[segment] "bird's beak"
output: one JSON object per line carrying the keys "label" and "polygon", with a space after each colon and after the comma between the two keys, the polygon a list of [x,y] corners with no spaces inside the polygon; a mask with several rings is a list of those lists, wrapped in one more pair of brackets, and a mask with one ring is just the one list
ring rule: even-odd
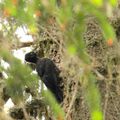
{"label": "bird's beak", "polygon": [[24,61],[25,64],[27,64],[27,61]]}

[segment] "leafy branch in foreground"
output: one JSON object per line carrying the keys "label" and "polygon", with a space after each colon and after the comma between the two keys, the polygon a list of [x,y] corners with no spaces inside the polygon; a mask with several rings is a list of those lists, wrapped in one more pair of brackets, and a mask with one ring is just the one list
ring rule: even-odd
{"label": "leafy branch in foreground", "polygon": [[[25,86],[29,87],[36,92],[37,94],[41,94],[42,93],[37,93],[38,91],[37,90],[39,86],[38,87],[38,83],[39,77],[38,79],[37,75],[31,74],[32,71],[31,70],[28,66],[21,63],[21,61],[16,58],[11,54],[10,53],[8,50],[9,49],[4,49],[4,47],[1,47],[0,50],[1,51],[0,56],[11,65],[10,66],[5,72],[7,73],[8,77],[6,80],[6,87],[9,93],[9,94],[13,100],[14,100],[16,104],[19,104],[24,101],[23,100],[24,96],[23,97],[23,92],[25,88]],[[57,118],[61,120],[64,120],[64,113],[60,106],[52,95],[49,91],[44,91],[46,92],[42,92],[45,94],[42,94],[45,98],[45,100],[47,104],[47,105],[51,106],[51,108],[56,117]],[[8,45],[9,47],[9,44]]]}
{"label": "leafy branch in foreground", "polygon": [[[103,118],[100,102],[100,95],[98,90],[95,84],[95,78],[92,73],[91,70],[91,64],[90,59],[86,52],[83,38],[83,34],[85,30],[85,22],[86,16],[92,15],[93,16],[97,19],[100,25],[106,41],[115,41],[116,39],[113,29],[108,22],[106,14],[103,12],[102,8],[104,4],[104,0],[96,0],[92,1],[86,0],[88,1],[80,0],[82,1],[76,0],[77,1],[70,0],[66,1],[66,0],[62,1],[60,7],[56,6],[55,4],[56,0],[52,0],[45,2],[42,0],[40,1],[36,0],[29,3],[26,1],[21,1],[18,3],[11,3],[14,1],[8,1],[6,0],[4,5],[4,9],[3,13],[5,17],[9,17],[12,16],[21,21],[22,21],[23,24],[27,24],[29,27],[31,32],[35,33],[37,32],[37,28],[36,21],[39,20],[35,18],[39,18],[41,20],[41,24],[46,22],[48,20],[49,16],[54,16],[62,32],[64,32],[65,37],[65,41],[68,51],[74,55],[77,55],[82,62],[82,65],[84,69],[83,76],[83,80],[87,81],[87,83],[85,86],[85,95],[87,102],[89,106],[89,112],[90,110],[92,120],[102,120]],[[7,80],[12,82],[6,82],[12,86],[12,85],[13,81],[18,79],[18,83],[15,85],[21,89],[16,93],[17,96],[17,94],[22,92],[23,87],[22,86],[32,84],[27,81],[26,82],[26,77],[28,79],[31,71],[30,70],[27,74],[28,76],[22,76],[22,70],[20,70],[20,73],[15,74],[15,72],[19,70],[14,66],[16,65],[22,69],[27,68],[25,67],[21,67],[21,63],[17,60],[13,59],[8,53],[3,54],[1,53],[4,59],[5,57],[11,65],[11,69],[8,71],[10,78]],[[58,111],[59,107],[54,108],[54,101],[52,104],[51,101],[53,99],[50,99],[51,108],[53,108],[54,112]],[[111,0],[107,3],[111,5],[116,5],[116,1]],[[21,79],[25,80],[24,82],[23,80],[24,85],[21,83]],[[32,81],[34,78],[30,78]],[[12,87],[16,90],[17,88]],[[45,95],[46,97],[50,95]],[[109,43],[112,44],[113,42]]]}

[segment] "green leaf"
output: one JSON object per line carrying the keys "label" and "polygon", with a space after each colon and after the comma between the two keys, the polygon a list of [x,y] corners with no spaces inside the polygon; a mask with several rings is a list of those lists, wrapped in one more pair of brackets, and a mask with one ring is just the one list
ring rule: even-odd
{"label": "green leaf", "polygon": [[75,55],[76,51],[76,46],[71,44],[71,46],[70,44],[67,48],[70,54]]}
{"label": "green leaf", "polygon": [[117,6],[117,0],[109,0],[111,5],[113,6]]}
{"label": "green leaf", "polygon": [[98,7],[101,7],[103,4],[103,0],[90,0],[92,4]]}
{"label": "green leaf", "polygon": [[101,111],[93,111],[92,114],[92,120],[103,120],[103,119]]}

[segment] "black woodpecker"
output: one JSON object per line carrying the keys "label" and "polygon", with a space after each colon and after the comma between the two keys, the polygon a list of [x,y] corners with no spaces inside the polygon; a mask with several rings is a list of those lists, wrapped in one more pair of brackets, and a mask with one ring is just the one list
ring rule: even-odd
{"label": "black woodpecker", "polygon": [[59,85],[60,81],[60,77],[59,75],[60,71],[52,60],[47,58],[40,58],[36,56],[38,55],[34,52],[30,52],[26,54],[25,57],[25,61],[30,62],[36,64],[36,70],[39,76],[46,86],[53,94],[58,102],[61,103],[63,100],[63,93]]}

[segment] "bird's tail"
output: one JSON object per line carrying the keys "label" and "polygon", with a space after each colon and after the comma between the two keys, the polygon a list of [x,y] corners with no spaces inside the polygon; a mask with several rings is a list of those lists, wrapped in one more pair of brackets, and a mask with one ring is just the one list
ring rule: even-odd
{"label": "bird's tail", "polygon": [[54,93],[56,98],[59,103],[61,103],[63,100],[63,94],[62,90],[58,87],[57,86],[55,93]]}

